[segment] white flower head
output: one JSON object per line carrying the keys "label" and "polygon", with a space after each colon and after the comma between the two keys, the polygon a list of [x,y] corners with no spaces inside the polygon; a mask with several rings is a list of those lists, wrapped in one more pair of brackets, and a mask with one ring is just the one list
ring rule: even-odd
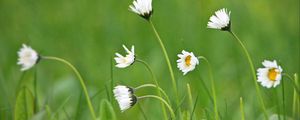
{"label": "white flower head", "polygon": [[129,66],[134,63],[135,59],[134,48],[134,46],[131,47],[131,52],[124,44],[123,47],[126,51],[128,53],[125,57],[118,53],[116,53],[116,57],[114,58],[117,64],[116,67],[120,68],[124,68]]}
{"label": "white flower head", "polygon": [[129,6],[129,7],[131,11],[139,15],[147,20],[149,20],[150,16],[151,18],[152,12],[152,0],[134,0],[133,3],[134,4]]}
{"label": "white flower head", "polygon": [[210,20],[207,25],[209,27],[207,28],[218,29],[225,31],[230,31],[230,27],[231,23],[230,18],[230,10],[228,13],[227,9],[223,8],[224,9],[221,9],[215,12],[215,15],[211,16],[209,20]]}
{"label": "white flower head", "polygon": [[199,62],[196,56],[191,52],[187,52],[183,50],[182,53],[183,54],[178,54],[179,59],[177,61],[177,67],[180,68],[178,69],[182,71],[184,75],[191,71],[195,69],[196,65],[200,64],[199,63]]}
{"label": "white flower head", "polygon": [[258,68],[257,71],[257,81],[261,83],[261,85],[268,88],[275,87],[280,84],[280,83],[282,76],[282,71],[283,71],[281,67],[282,66],[277,65],[277,62],[275,60],[273,61],[264,60],[262,63],[264,67],[265,68]]}
{"label": "white flower head", "polygon": [[39,57],[38,53],[29,46],[28,46],[24,44],[21,46],[23,46],[18,52],[18,58],[19,56],[17,64],[20,65],[21,65],[21,71],[23,71],[27,70],[31,68],[39,61]]}
{"label": "white flower head", "polygon": [[115,87],[113,91],[114,93],[115,98],[117,101],[122,112],[123,112],[128,109],[132,107],[137,102],[137,98],[136,97],[133,93],[133,89],[129,87],[121,85],[119,85]]}

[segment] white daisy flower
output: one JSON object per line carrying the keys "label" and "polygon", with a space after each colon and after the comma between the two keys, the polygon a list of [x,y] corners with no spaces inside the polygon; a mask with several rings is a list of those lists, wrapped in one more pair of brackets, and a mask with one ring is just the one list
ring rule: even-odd
{"label": "white daisy flower", "polygon": [[194,57],[196,56],[191,52],[190,53],[183,50],[182,53],[183,54],[178,54],[179,59],[177,61],[177,67],[180,68],[178,69],[182,71],[184,75],[188,73],[190,71],[194,70],[197,64],[198,66],[199,62],[197,58],[198,57]]}
{"label": "white daisy flower", "polygon": [[115,98],[117,101],[122,112],[123,112],[128,109],[132,107],[137,102],[137,98],[136,97],[133,93],[133,89],[129,87],[121,85],[119,85],[115,87],[113,91],[114,93]]}
{"label": "white daisy flower", "polygon": [[134,4],[129,6],[129,7],[131,11],[135,13],[148,20],[150,17],[152,13],[152,0],[134,0],[133,3]]}
{"label": "white daisy flower", "polygon": [[39,58],[39,57],[38,53],[29,46],[28,46],[24,44],[21,46],[23,46],[18,52],[18,56],[19,56],[17,64],[20,65],[21,65],[21,71],[23,71],[27,70],[31,68],[38,62]]}
{"label": "white daisy flower", "polygon": [[118,56],[114,58],[117,64],[116,67],[120,68],[124,68],[130,66],[135,61],[134,46],[131,47],[131,51],[129,51],[127,47],[124,45],[123,46],[123,47],[126,51],[128,53],[125,57],[118,53],[116,53],[116,56]]}
{"label": "white daisy flower", "polygon": [[229,31],[230,29],[230,23],[231,25],[230,18],[230,10],[228,13],[227,9],[223,8],[224,9],[221,9],[215,12],[215,15],[211,16],[209,20],[210,20],[207,25],[209,27],[207,28],[218,29],[222,30],[227,31],[225,30]]}
{"label": "white daisy flower", "polygon": [[282,71],[283,71],[281,67],[282,66],[277,65],[277,62],[275,60],[273,61],[264,60],[262,63],[264,67],[265,68],[261,68],[257,69],[257,81],[261,83],[261,85],[268,88],[275,87],[280,84],[280,81],[282,77]]}

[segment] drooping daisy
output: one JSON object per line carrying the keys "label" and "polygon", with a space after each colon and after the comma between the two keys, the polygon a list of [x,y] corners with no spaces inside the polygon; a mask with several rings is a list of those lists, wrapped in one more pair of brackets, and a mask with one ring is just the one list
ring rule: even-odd
{"label": "drooping daisy", "polygon": [[116,53],[116,57],[114,58],[117,64],[116,67],[120,68],[124,68],[130,66],[135,61],[134,46],[131,47],[131,51],[129,51],[129,50],[124,44],[123,47],[126,51],[128,53],[125,57],[118,53]]}
{"label": "drooping daisy", "polygon": [[258,68],[257,71],[257,81],[261,83],[261,85],[268,88],[275,87],[280,84],[280,83],[282,76],[282,71],[283,71],[281,67],[282,66],[277,65],[277,62],[275,60],[273,61],[264,60],[262,63],[264,67],[265,68]]}
{"label": "drooping daisy", "polygon": [[121,85],[119,85],[115,87],[113,91],[114,93],[115,98],[117,101],[122,112],[123,112],[128,109],[132,107],[137,102],[137,98],[133,93],[133,89],[129,87]]}
{"label": "drooping daisy", "polygon": [[28,46],[24,44],[21,46],[23,46],[18,52],[18,58],[19,56],[17,64],[20,65],[21,65],[21,71],[23,71],[27,70],[31,68],[38,62],[39,58],[39,57],[38,53],[29,46]]}
{"label": "drooping daisy", "polygon": [[146,19],[146,20],[150,20],[149,19],[152,14],[152,0],[134,0],[133,3],[134,4],[129,6],[129,7],[131,11]]}
{"label": "drooping daisy", "polygon": [[197,58],[192,52],[187,52],[184,50],[183,49],[182,54],[178,54],[179,59],[177,61],[177,67],[180,68],[178,69],[182,71],[184,75],[188,73],[190,71],[194,70],[197,64],[198,66],[199,62]]}
{"label": "drooping daisy", "polygon": [[231,23],[230,18],[230,10],[228,13],[227,9],[223,8],[224,9],[221,9],[215,12],[215,15],[211,16],[209,20],[210,20],[207,25],[209,27],[207,28],[218,29],[225,31],[230,31],[230,27]]}

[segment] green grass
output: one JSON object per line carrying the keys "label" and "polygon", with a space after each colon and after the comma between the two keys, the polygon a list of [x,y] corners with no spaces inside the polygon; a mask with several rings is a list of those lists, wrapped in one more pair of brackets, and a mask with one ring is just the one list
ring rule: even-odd
{"label": "green grass", "polygon": [[[138,58],[147,62],[152,69],[157,79],[159,85],[167,94],[170,98],[172,109],[177,110],[177,98],[174,92],[169,70],[157,39],[149,23],[127,9],[133,0],[58,0],[44,1],[22,0],[0,0],[0,120],[14,119],[16,104],[18,95],[24,86],[33,93],[38,95],[37,111],[33,116],[37,119],[41,116],[48,118],[84,120],[92,118],[82,87],[75,74],[66,65],[51,61],[41,61],[35,68],[25,72],[20,72],[20,66],[16,65],[17,59],[17,52],[23,43],[30,45],[42,55],[62,58],[73,64],[81,74],[85,82],[91,101],[97,117],[101,114],[100,109],[114,110],[117,119],[164,119],[160,101],[153,99],[144,99],[132,108],[124,112],[120,111],[116,102],[112,97],[111,82],[116,85],[121,84],[136,87],[146,83],[155,84],[151,76],[143,64],[135,63],[127,69],[111,68],[111,62],[115,52],[124,53],[122,44],[128,46],[135,45],[135,50]],[[195,70],[184,76],[176,67],[177,54],[184,50],[190,51],[199,56],[205,56],[209,61],[212,67],[219,115],[221,119],[236,120],[241,120],[240,98],[242,98],[243,112],[246,120],[264,119],[260,104],[257,98],[255,87],[247,59],[239,45],[229,33],[205,28],[209,18],[216,10],[224,7],[231,11],[232,28],[247,48],[252,59],[255,69],[262,67],[261,63],[264,59],[277,60],[283,68],[283,71],[293,77],[294,72],[299,75],[300,48],[299,21],[299,0],[259,0],[249,1],[231,0],[227,1],[203,0],[181,0],[167,1],[153,0],[154,13],[151,19],[164,43],[172,65],[177,86],[179,102],[183,101],[180,108],[183,118],[192,114],[195,118],[214,118],[214,104],[207,93],[212,94],[208,68],[202,60]],[[291,82],[284,76],[284,108],[283,110],[282,84],[274,88],[270,89],[259,87],[268,115],[280,113],[281,119],[284,112],[286,120],[290,119],[299,113],[299,107],[292,106],[300,103],[292,96],[298,96],[293,88],[295,81]],[[145,88],[136,92],[137,97],[150,94],[159,96],[156,89]],[[191,94],[188,94],[187,83]],[[166,107],[167,115],[171,115]],[[208,88],[208,92],[205,89],[204,84]],[[179,112],[175,112],[177,116]],[[104,117],[112,117],[108,115]]]}

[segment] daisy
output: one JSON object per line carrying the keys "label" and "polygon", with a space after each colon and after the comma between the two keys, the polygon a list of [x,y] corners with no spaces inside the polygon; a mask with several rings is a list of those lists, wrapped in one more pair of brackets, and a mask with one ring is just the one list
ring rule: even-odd
{"label": "daisy", "polygon": [[198,57],[194,57],[196,56],[191,52],[190,53],[183,50],[182,53],[183,54],[178,54],[179,59],[177,61],[177,67],[180,68],[178,69],[182,71],[184,75],[188,73],[190,71],[194,70],[197,64],[198,66],[199,62],[197,58]]}
{"label": "daisy", "polygon": [[38,53],[29,46],[28,46],[24,44],[22,45],[23,47],[19,50],[18,54],[18,58],[19,56],[17,64],[20,65],[21,65],[21,71],[23,71],[27,70],[31,68],[38,62],[39,58],[39,57]]}
{"label": "daisy", "polygon": [[124,68],[130,66],[135,61],[134,46],[131,47],[131,51],[129,51],[129,50],[124,44],[123,47],[126,51],[128,53],[125,57],[118,53],[116,53],[116,57],[114,58],[117,64],[116,67],[120,68]]}
{"label": "daisy", "polygon": [[115,98],[117,101],[122,112],[123,112],[128,109],[132,107],[137,102],[137,98],[133,93],[133,89],[129,87],[121,85],[119,85],[115,87],[113,91],[114,93]]}
{"label": "daisy", "polygon": [[230,18],[230,10],[228,13],[227,9],[223,8],[224,9],[221,9],[215,12],[215,15],[211,16],[209,20],[210,20],[207,25],[209,27],[207,28],[218,29],[225,31],[230,31],[230,23],[231,25]]}
{"label": "daisy", "polygon": [[148,20],[149,20],[149,19],[152,14],[152,0],[134,0],[133,3],[134,4],[129,6],[129,7],[131,11],[135,13]]}
{"label": "daisy", "polygon": [[261,85],[268,88],[275,87],[280,84],[280,81],[282,77],[282,71],[283,71],[281,67],[282,66],[277,65],[277,62],[275,60],[273,61],[264,60],[262,63],[264,67],[265,68],[261,68],[257,69],[257,81],[261,83]]}

